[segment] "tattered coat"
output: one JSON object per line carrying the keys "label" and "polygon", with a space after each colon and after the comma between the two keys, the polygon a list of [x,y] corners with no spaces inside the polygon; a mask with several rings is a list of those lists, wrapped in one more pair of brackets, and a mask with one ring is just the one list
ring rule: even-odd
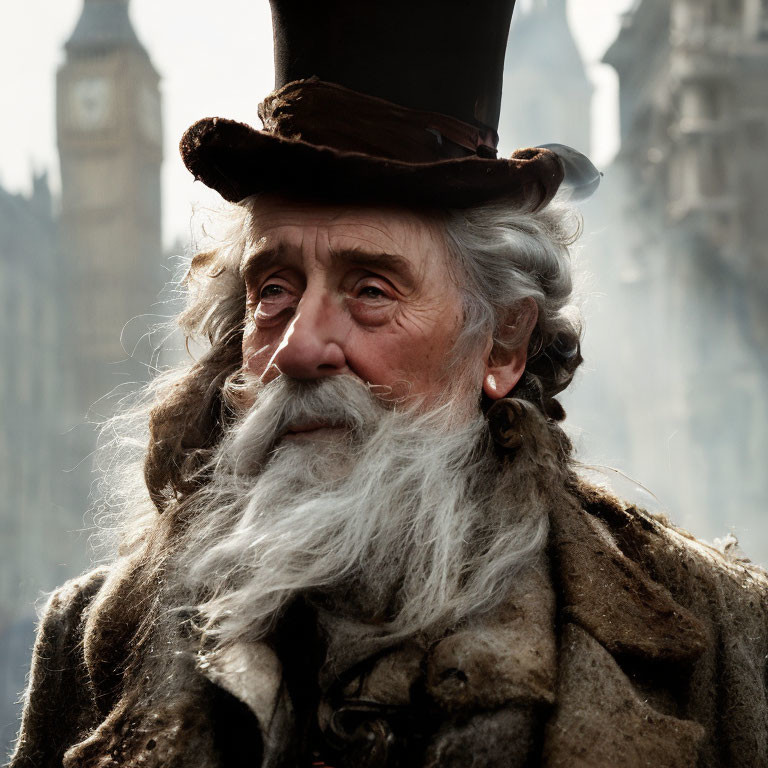
{"label": "tattered coat", "polygon": [[[335,672],[346,678],[345,700],[334,709],[323,704],[315,716],[332,723],[335,730],[367,734],[375,748],[352,747],[340,765],[490,768],[537,764],[551,768],[713,768],[717,766],[768,766],[768,703],[766,699],[766,661],[768,657],[768,579],[762,570],[720,554],[659,519],[590,487],[579,488],[582,509],[551,510],[548,584],[530,584],[514,602],[472,626],[464,627],[428,649],[406,645],[353,660]],[[220,655],[190,661],[186,672],[193,681],[177,718],[157,716],[156,725],[126,723],[104,712],[91,661],[82,650],[83,621],[106,576],[102,569],[67,584],[52,596],[40,626],[19,742],[10,766],[17,768],[140,766],[151,768],[229,768],[242,765],[309,766],[312,760],[295,754],[297,704],[286,685],[278,650],[263,643],[235,647]],[[377,728],[407,729],[425,705],[443,718],[417,753],[390,750],[391,734],[376,742]]]}

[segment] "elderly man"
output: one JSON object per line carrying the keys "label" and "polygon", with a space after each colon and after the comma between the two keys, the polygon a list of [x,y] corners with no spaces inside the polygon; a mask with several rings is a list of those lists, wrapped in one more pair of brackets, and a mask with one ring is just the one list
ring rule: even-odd
{"label": "elderly man", "polygon": [[[513,2],[483,1],[468,17],[459,3],[332,4],[273,0],[278,90],[261,106],[264,132],[217,118],[199,122],[182,139],[182,153],[189,169],[233,203],[230,234],[216,250],[195,256],[188,276],[189,304],[179,321],[187,336],[209,345],[200,359],[155,381],[141,407],[112,421],[118,447],[106,479],[116,513],[119,553],[110,564],[66,585],[52,597],[41,625],[14,766],[228,768],[235,766],[582,766],[591,768],[768,765],[768,712],[765,695],[768,585],[762,571],[728,559],[667,524],[578,480],[556,397],[580,364],[578,315],[569,307],[571,281],[568,247],[578,230],[570,214],[552,201],[558,189],[595,186],[588,161],[566,148],[522,150],[506,161],[493,158],[503,55]],[[149,421],[150,435],[137,456],[129,425]],[[401,60],[392,62],[395,34]]]}

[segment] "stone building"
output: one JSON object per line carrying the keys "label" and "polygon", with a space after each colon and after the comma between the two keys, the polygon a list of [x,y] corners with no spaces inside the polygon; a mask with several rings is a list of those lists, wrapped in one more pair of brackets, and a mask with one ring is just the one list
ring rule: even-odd
{"label": "stone building", "polygon": [[620,76],[621,150],[605,177],[599,209],[587,209],[587,266],[592,274],[592,291],[608,296],[602,316],[587,328],[588,366],[598,371],[597,391],[580,384],[575,400],[587,432],[597,434],[600,420],[611,422],[605,453],[654,491],[674,519],[706,539],[734,530],[747,553],[760,562],[768,562],[768,536],[764,522],[768,477],[764,469],[768,438],[768,200],[768,4],[763,0],[639,0],[625,18],[619,35],[604,57]]}
{"label": "stone building", "polygon": [[94,431],[87,423],[109,412],[101,397],[118,386],[148,378],[149,342],[140,343],[151,321],[140,319],[152,311],[163,286],[160,201],[161,127],[159,77],[130,23],[127,0],[84,0],[81,16],[65,47],[66,59],[57,77],[57,122],[62,184],[61,201],[52,201],[45,175],[35,176],[31,196],[13,195],[0,188],[0,300],[10,321],[0,326],[0,394],[3,404],[0,414],[0,515],[3,529],[0,556],[0,763],[4,758],[18,729],[17,698],[24,684],[34,634],[35,600],[88,565],[87,529]]}
{"label": "stone building", "polygon": [[[146,347],[137,354],[137,345],[147,332],[148,318],[163,286],[161,224],[160,175],[162,159],[162,126],[158,75],[131,24],[128,13],[128,0],[84,0],[83,11],[66,46],[66,59],[57,77],[57,129],[62,181],[61,220],[60,224],[63,258],[67,266],[72,337],[78,340],[72,352],[79,372],[77,392],[80,419],[107,392],[129,380],[146,380],[146,370],[129,358],[145,358]],[[95,406],[96,416],[105,410]]]}
{"label": "stone building", "polygon": [[[53,469],[57,462],[54,436],[62,424],[56,404],[60,384],[57,366],[60,319],[58,295],[57,228],[45,175],[34,176],[32,196],[12,195],[0,187],[0,299],[6,320],[0,327],[0,397],[4,406],[0,410],[0,515],[3,521],[2,542],[12,542],[11,548],[3,546],[0,561],[0,745],[7,743],[16,727],[14,702],[26,672],[28,648],[31,638],[33,613],[31,607],[43,584],[50,586],[63,575],[56,566],[66,555],[59,536],[48,536],[50,527],[57,527],[59,507]],[[20,566],[24,561],[33,565],[23,571]]]}
{"label": "stone building", "polygon": [[528,9],[520,8],[513,17],[506,56],[500,122],[501,154],[508,154],[515,148],[550,143],[566,144],[588,154],[590,148],[590,114],[592,86],[569,26],[566,14],[566,0],[532,0]]}

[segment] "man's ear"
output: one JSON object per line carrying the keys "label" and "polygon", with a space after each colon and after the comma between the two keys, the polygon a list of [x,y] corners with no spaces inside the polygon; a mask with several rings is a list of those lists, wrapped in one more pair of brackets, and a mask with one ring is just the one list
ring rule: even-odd
{"label": "man's ear", "polygon": [[500,332],[501,338],[491,349],[486,363],[483,381],[483,391],[491,400],[497,400],[507,396],[521,378],[527,362],[527,351],[531,335],[538,319],[538,308],[534,300],[529,298],[524,300],[510,317],[510,321],[504,324]]}

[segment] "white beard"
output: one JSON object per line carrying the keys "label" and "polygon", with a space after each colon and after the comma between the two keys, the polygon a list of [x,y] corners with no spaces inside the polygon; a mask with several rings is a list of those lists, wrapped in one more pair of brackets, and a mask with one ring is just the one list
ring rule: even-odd
{"label": "white beard", "polygon": [[[225,435],[212,465],[210,481],[191,499],[171,581],[192,587],[191,601],[200,613],[207,637],[217,645],[265,636],[294,597],[345,593],[350,614],[396,636],[441,632],[470,615],[493,607],[503,601],[515,576],[539,554],[547,535],[547,505],[533,483],[500,471],[481,413],[456,425],[458,409],[446,405],[424,414],[384,407],[365,386],[351,377],[336,376],[305,384],[282,377],[257,390],[255,406]],[[346,425],[339,439],[281,438],[288,424],[319,421]]]}

